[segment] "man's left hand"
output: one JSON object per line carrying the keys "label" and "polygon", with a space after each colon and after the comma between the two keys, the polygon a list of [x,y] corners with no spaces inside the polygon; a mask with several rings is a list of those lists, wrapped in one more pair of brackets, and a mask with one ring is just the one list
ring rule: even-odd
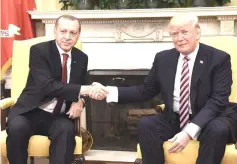
{"label": "man's left hand", "polygon": [[182,132],[177,133],[174,137],[168,140],[168,141],[172,142],[172,144],[168,150],[169,153],[176,153],[181,151],[186,147],[188,143],[191,139],[191,138],[187,133],[182,131]]}
{"label": "man's left hand", "polygon": [[69,110],[66,114],[69,115],[69,118],[74,119],[80,117],[83,110],[83,101],[81,99],[77,102],[72,102],[72,103]]}

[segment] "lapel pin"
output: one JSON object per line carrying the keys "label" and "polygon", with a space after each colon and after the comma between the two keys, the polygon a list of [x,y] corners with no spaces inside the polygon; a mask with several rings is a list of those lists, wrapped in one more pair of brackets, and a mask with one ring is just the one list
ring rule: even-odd
{"label": "lapel pin", "polygon": [[203,64],[203,62],[204,61],[200,60],[200,63]]}

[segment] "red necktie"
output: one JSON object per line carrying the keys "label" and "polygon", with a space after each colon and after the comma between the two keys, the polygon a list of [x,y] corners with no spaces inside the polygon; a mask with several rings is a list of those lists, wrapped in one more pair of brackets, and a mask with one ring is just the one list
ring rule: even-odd
{"label": "red necktie", "polygon": [[188,63],[189,59],[188,57],[184,57],[184,61],[183,63],[181,75],[180,88],[180,94],[179,107],[180,123],[180,127],[182,130],[189,121],[189,88],[189,77],[190,79]]}
{"label": "red necktie", "polygon": [[[67,62],[69,55],[67,54],[62,54],[63,56],[62,71],[62,80],[61,78],[62,83],[67,83]],[[54,109],[53,114],[59,114],[61,110],[64,100],[60,99],[59,100],[58,98],[57,103]]]}

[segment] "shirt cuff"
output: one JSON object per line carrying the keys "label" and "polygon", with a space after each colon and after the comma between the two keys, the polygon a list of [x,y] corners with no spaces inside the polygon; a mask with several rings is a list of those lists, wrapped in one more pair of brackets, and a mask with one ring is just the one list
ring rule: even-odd
{"label": "shirt cuff", "polygon": [[182,131],[186,132],[187,134],[191,136],[193,140],[197,140],[197,139],[200,134],[201,128],[195,124],[194,123],[191,123],[187,124],[187,125]]}
{"label": "shirt cuff", "polygon": [[107,103],[114,102],[118,102],[118,88],[113,86],[109,86],[105,87],[107,88],[109,93],[108,94],[106,100]]}

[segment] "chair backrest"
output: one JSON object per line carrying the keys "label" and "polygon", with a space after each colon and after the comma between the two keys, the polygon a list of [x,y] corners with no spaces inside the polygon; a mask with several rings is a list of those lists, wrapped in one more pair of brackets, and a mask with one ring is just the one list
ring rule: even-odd
{"label": "chair backrest", "polygon": [[226,52],[230,54],[231,58],[232,73],[233,83],[232,88],[232,92],[230,98],[229,98],[231,102],[237,102],[237,37],[231,36],[219,36],[217,37],[203,38],[199,41],[201,42],[208,45],[215,47]]}
{"label": "chair backrest", "polygon": [[[38,37],[36,38],[30,39],[28,40],[14,41],[13,46],[12,66],[12,71],[11,90],[11,97],[16,101],[24,88],[26,84],[27,79],[29,70],[29,55],[30,47],[35,44],[46,41],[50,40],[52,38],[42,37]],[[81,49],[82,48],[81,41],[78,41],[75,47],[76,47],[79,49]]]}

